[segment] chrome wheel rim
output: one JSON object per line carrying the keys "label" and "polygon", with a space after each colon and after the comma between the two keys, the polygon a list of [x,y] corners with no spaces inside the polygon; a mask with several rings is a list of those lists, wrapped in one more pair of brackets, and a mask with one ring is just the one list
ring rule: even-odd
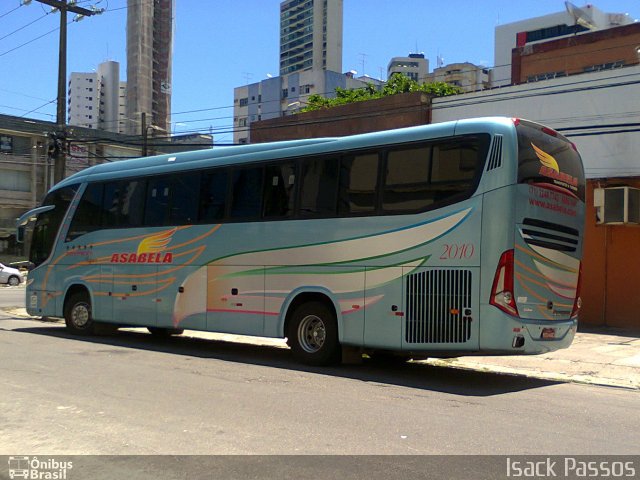
{"label": "chrome wheel rim", "polygon": [[72,308],[71,313],[71,321],[76,328],[82,328],[86,326],[90,319],[90,313],[88,304],[84,303],[78,303]]}
{"label": "chrome wheel rim", "polygon": [[315,315],[308,315],[301,320],[298,329],[298,337],[299,343],[303,350],[308,353],[315,353],[321,349],[326,339],[326,327],[322,319]]}
{"label": "chrome wheel rim", "polygon": [[16,286],[20,283],[18,278],[14,277],[11,277],[8,282],[10,286]]}

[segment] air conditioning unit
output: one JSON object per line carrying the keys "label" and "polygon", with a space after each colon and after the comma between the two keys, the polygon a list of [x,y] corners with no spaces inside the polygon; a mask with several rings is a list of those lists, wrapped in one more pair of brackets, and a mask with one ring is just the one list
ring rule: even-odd
{"label": "air conditioning unit", "polygon": [[598,188],[594,189],[594,205],[596,209],[597,224],[611,224],[615,225],[628,224],[640,224],[640,189],[626,186],[620,187]]}

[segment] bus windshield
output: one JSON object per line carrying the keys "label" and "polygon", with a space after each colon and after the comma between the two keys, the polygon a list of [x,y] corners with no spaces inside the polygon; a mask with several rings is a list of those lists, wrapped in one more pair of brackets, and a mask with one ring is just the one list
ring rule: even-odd
{"label": "bus windshield", "polygon": [[78,184],[56,190],[48,194],[43,201],[43,205],[52,205],[54,208],[39,214],[35,223],[31,245],[29,260],[36,266],[41,264],[50,256],[58,230],[61,224],[65,214],[78,188]]}
{"label": "bus windshield", "polygon": [[545,184],[572,194],[584,202],[585,188],[585,179],[581,160],[579,154],[565,137],[550,129],[528,121],[518,120],[516,127],[518,139],[518,183],[526,183]]}

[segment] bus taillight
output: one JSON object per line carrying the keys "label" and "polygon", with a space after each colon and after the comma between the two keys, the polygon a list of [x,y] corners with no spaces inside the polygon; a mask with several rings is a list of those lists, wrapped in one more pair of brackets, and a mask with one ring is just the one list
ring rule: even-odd
{"label": "bus taillight", "polygon": [[495,306],[510,315],[518,316],[518,312],[514,294],[514,249],[504,251],[501,256],[495,273],[491,295],[490,304]]}
{"label": "bus taillight", "polygon": [[582,271],[582,263],[580,263],[576,292],[576,294],[571,315],[572,318],[576,317],[582,305],[581,293]]}

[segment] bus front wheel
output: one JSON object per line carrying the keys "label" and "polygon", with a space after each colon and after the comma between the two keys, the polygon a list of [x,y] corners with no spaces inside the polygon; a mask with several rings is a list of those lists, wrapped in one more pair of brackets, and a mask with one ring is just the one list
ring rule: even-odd
{"label": "bus front wheel", "polygon": [[75,293],[70,296],[65,306],[64,316],[66,325],[71,333],[79,335],[94,334],[95,323],[92,318],[92,312],[90,300],[86,293]]}
{"label": "bus front wheel", "polygon": [[315,301],[305,303],[297,307],[293,313],[287,328],[287,338],[295,359],[309,365],[329,365],[339,361],[341,352],[339,343],[336,317],[332,310],[322,302]]}

